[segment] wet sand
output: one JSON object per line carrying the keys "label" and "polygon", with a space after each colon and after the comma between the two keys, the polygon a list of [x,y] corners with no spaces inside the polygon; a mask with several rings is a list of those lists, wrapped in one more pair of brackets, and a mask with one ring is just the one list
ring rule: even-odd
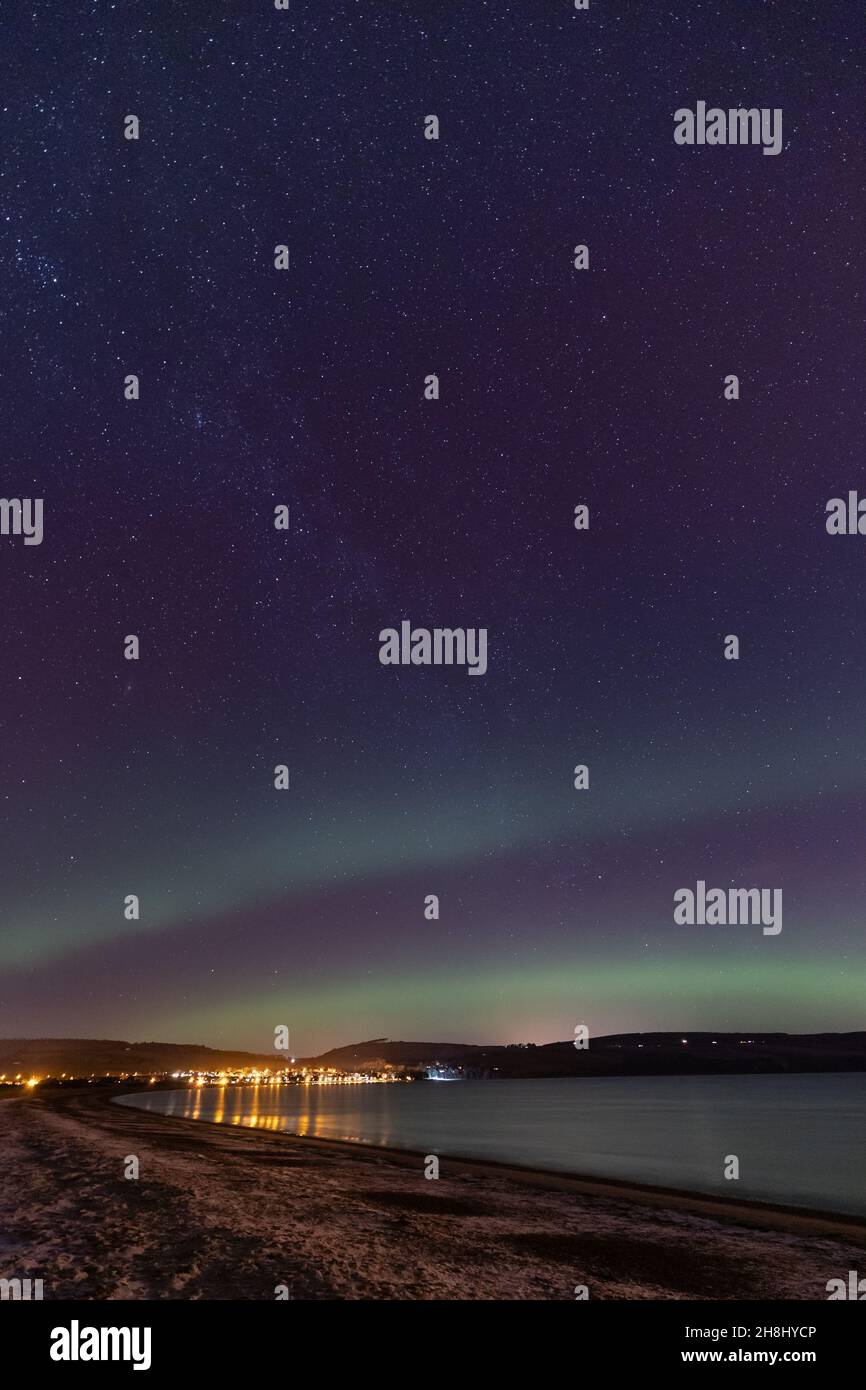
{"label": "wet sand", "polygon": [[[45,1298],[274,1300],[279,1285],[294,1299],[461,1300],[574,1300],[576,1285],[587,1285],[590,1299],[827,1299],[826,1283],[866,1263],[866,1222],[469,1161],[442,1160],[439,1180],[425,1180],[423,1156],[160,1116],[111,1103],[112,1089],[85,1087],[4,1098],[0,1103],[0,1277],[42,1278]],[[140,1162],[137,1182],[124,1178],[125,1160],[133,1154]]]}

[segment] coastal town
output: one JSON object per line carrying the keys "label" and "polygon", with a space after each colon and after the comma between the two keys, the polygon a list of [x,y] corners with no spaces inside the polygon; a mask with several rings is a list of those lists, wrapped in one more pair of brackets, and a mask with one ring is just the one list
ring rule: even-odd
{"label": "coastal town", "polygon": [[79,1085],[152,1085],[174,1083],[187,1087],[263,1086],[299,1085],[304,1086],[362,1085],[403,1083],[417,1079],[417,1074],[404,1068],[391,1068],[378,1072],[355,1071],[350,1073],[334,1067],[314,1068],[289,1066],[277,1069],[257,1068],[253,1069],[191,1070],[143,1073],[138,1071],[82,1075],[64,1072],[57,1075],[0,1074],[0,1088],[34,1089],[38,1086]]}

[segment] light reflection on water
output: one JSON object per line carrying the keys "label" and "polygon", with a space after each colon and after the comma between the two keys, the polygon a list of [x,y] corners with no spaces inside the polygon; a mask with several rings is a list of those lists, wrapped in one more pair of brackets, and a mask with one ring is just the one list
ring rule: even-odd
{"label": "light reflection on water", "polygon": [[[866,1215],[866,1186],[862,1181],[860,1159],[866,1146],[866,1074],[829,1075],[605,1078],[354,1086],[255,1085],[201,1087],[123,1097],[117,1102],[172,1116],[314,1137],[526,1165],[541,1168]],[[722,1175],[727,1154],[740,1158],[740,1180],[727,1182]]]}

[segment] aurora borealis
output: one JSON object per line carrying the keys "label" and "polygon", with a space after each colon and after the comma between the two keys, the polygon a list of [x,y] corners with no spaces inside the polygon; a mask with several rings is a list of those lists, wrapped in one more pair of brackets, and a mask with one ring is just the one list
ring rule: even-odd
{"label": "aurora borealis", "polygon": [[[0,236],[8,277],[1,306],[3,496],[45,498],[44,543],[0,537],[0,837],[4,911],[0,933],[0,1035],[148,1038],[264,1051],[281,1023],[299,1054],[374,1036],[496,1042],[645,1029],[849,1030],[863,1026],[866,783],[864,537],[826,534],[826,500],[864,485],[862,57],[866,18],[849,4],[594,4],[578,15],[565,0],[388,5],[297,0],[285,14],[266,4],[70,4],[61,11],[11,4],[7,24],[18,63],[6,97]],[[697,879],[781,886],[784,931],[674,926],[672,892]],[[785,110],[782,152],[677,147],[672,113],[702,98]],[[409,613],[420,624],[487,628],[487,672],[381,666],[378,635]],[[141,140],[123,140],[125,113],[140,116]],[[274,244],[291,246],[290,270],[274,271]],[[740,635],[740,661],[722,659],[726,633]],[[140,375],[141,400],[123,400],[126,373]],[[741,400],[723,400],[726,373],[740,375]],[[589,271],[572,268],[574,244],[590,246]],[[140,635],[140,661],[122,659],[127,633]],[[424,141],[426,113],[440,117],[440,141]],[[573,790],[575,764],[589,765],[589,791]],[[440,375],[441,399],[423,399],[427,373]],[[424,920],[425,895],[439,895],[440,920]],[[274,791],[273,767],[285,763],[291,789]],[[129,893],[140,896],[141,920],[123,918]],[[586,533],[571,524],[578,503],[591,509]],[[290,506],[289,530],[273,529],[278,504]]]}

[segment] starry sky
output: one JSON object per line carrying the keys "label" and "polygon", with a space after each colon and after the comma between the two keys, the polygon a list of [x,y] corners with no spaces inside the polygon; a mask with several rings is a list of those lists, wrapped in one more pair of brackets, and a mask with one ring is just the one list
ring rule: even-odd
{"label": "starry sky", "polygon": [[[0,536],[0,1035],[150,1038],[267,1051],[283,1023],[298,1054],[373,1036],[500,1042],[643,1029],[845,1030],[863,1027],[866,772],[864,538],[826,535],[825,502],[866,484],[864,469],[864,11],[847,0],[595,0],[579,14],[569,0],[296,0],[282,13],[268,0],[74,0],[38,6],[6,0],[0,198],[2,495],[44,498],[44,543]],[[783,108],[783,151],[675,146],[673,111],[696,103]],[[378,633],[401,623],[488,629],[488,672],[380,665]],[[672,893],[697,881],[784,890],[784,928],[675,926]],[[140,636],[140,661],[123,660],[125,635]],[[740,636],[740,661],[723,660],[726,634]],[[140,375],[141,400],[124,400],[126,374]],[[723,399],[726,374],[740,376],[741,400]],[[290,246],[289,271],[274,270],[274,245]],[[573,789],[575,764],[589,765],[590,790]],[[426,402],[423,378],[436,372],[442,398]],[[440,896],[440,920],[424,920],[425,895]],[[274,790],[275,765],[290,767],[290,790]],[[589,245],[590,270],[573,269],[577,243]],[[140,140],[122,138],[127,114],[140,117]],[[440,141],[424,140],[426,115],[439,116]],[[123,917],[129,893],[140,895],[140,921]],[[273,528],[278,504],[291,507],[288,532]],[[590,506],[589,531],[572,524],[579,503]]]}

